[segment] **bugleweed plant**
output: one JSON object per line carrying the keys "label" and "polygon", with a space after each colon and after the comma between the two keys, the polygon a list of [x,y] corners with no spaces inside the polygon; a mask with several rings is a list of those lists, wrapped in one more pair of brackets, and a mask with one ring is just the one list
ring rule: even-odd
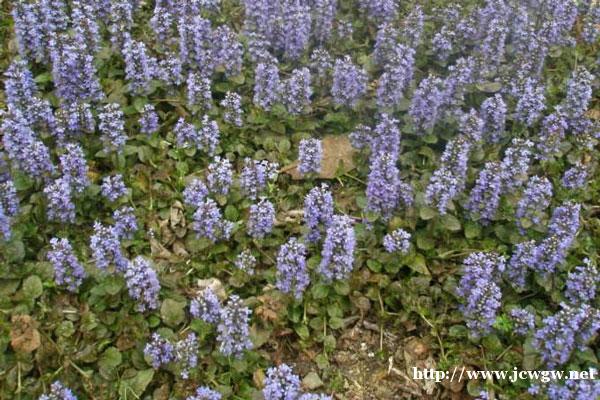
{"label": "bugleweed plant", "polygon": [[[385,0],[12,0],[1,3],[0,182],[0,399],[242,399],[289,400],[374,398],[344,370],[341,354],[356,351],[344,346],[364,328],[380,336],[368,359],[387,373],[360,372],[376,386],[383,375],[404,382],[415,361],[406,355],[416,338],[424,351],[418,365],[446,371],[456,367],[478,370],[588,370],[600,367],[597,251],[600,246],[600,182],[598,178],[600,5],[592,0],[397,1]],[[432,385],[412,382],[389,389],[385,398],[449,398],[458,394],[503,399],[600,399],[600,381],[486,380]]]}

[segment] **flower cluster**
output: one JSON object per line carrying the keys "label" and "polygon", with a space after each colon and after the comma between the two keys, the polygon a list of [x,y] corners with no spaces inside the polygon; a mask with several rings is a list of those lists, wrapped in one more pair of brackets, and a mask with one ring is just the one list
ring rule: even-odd
{"label": "flower cluster", "polygon": [[249,158],[244,158],[244,167],[243,167],[240,178],[240,185],[243,192],[251,199],[256,199],[259,193],[265,189],[269,180],[275,180],[278,175],[278,164],[263,160],[253,160]]}
{"label": "flower cluster", "polygon": [[331,400],[333,397],[322,394],[306,393],[302,393],[301,383],[300,379],[293,371],[291,367],[286,364],[280,364],[279,366],[268,368],[263,387],[262,394],[265,400],[289,400],[293,399],[304,400]]}
{"label": "flower cluster", "polygon": [[589,303],[595,299],[597,287],[600,282],[600,274],[597,268],[587,257],[584,261],[584,265],[578,266],[571,272],[568,274],[565,291],[565,296],[572,304]]}
{"label": "flower cluster", "polygon": [[214,324],[218,322],[221,314],[222,304],[214,292],[210,287],[207,287],[194,299],[190,303],[190,313],[194,318],[198,318],[208,323]]}
{"label": "flower cluster", "polygon": [[464,260],[464,273],[459,283],[457,290],[457,294],[463,302],[459,307],[465,318],[467,326],[471,329],[474,336],[480,336],[485,334],[490,331],[491,327],[495,320],[499,309],[501,305],[501,292],[498,285],[501,274],[504,270],[505,266],[505,261],[503,257],[493,253],[473,253]]}
{"label": "flower cluster", "polygon": [[210,198],[206,198],[196,206],[197,208],[193,215],[193,221],[192,228],[196,233],[198,237],[204,237],[213,242],[220,240],[225,240],[229,238],[233,227],[233,223],[224,219],[223,218],[216,202]]}
{"label": "flower cluster", "polygon": [[75,292],[81,284],[86,276],[85,270],[74,253],[70,242],[64,238],[52,238],[50,242],[52,249],[48,253],[47,257],[54,267],[54,276],[56,284],[65,286],[70,292]]}
{"label": "flower cluster", "polygon": [[498,162],[488,162],[480,172],[475,185],[471,192],[468,203],[466,207],[469,211],[477,215],[483,223],[487,223],[493,219],[499,206],[503,188],[503,174],[502,165]]}
{"label": "flower cluster", "polygon": [[237,268],[249,274],[249,275],[253,275],[257,262],[257,260],[247,248],[240,253],[236,257],[234,264]]}
{"label": "flower cluster", "polygon": [[522,229],[526,228],[532,224],[537,225],[541,221],[540,216],[548,207],[553,194],[552,185],[548,179],[544,177],[533,176],[529,180],[523,192],[523,196],[520,200],[517,206],[516,216],[517,218],[517,225]]}
{"label": "flower cluster", "polygon": [[138,229],[138,225],[134,210],[131,206],[123,206],[113,212],[114,227],[115,233],[119,239],[132,239],[134,234]]}
{"label": "flower cluster", "polygon": [[322,233],[330,224],[334,211],[333,197],[327,185],[322,182],[321,186],[313,187],[304,199],[304,222],[308,229],[308,232],[306,238],[308,242],[315,242],[320,240]]}
{"label": "flower cluster", "polygon": [[157,309],[159,304],[159,297],[160,285],[157,274],[151,266],[148,260],[138,255],[133,261],[128,263],[124,276],[130,297],[137,301],[136,307],[137,311],[142,312]]}
{"label": "flower cluster", "polygon": [[108,152],[115,151],[119,152],[123,149],[127,139],[124,128],[124,117],[119,105],[116,103],[110,103],[105,106],[99,116],[100,121],[99,128],[102,135],[101,137],[104,144],[105,151]]}
{"label": "flower cluster", "polygon": [[146,104],[143,108],[139,119],[140,129],[142,133],[149,135],[153,133],[158,131],[159,125],[159,118],[154,106],[150,104]]}
{"label": "flower cluster", "polygon": [[385,235],[383,239],[383,243],[385,250],[389,253],[398,252],[402,254],[407,254],[410,248],[410,243],[411,235],[403,229],[397,229],[392,232]]}
{"label": "flower cluster", "polygon": [[197,178],[193,178],[186,186],[182,194],[184,202],[187,205],[197,208],[202,204],[208,195],[208,189],[202,180]]}
{"label": "flower cluster", "polygon": [[349,55],[341,59],[337,59],[334,66],[333,75],[333,81],[331,91],[335,105],[343,105],[349,107],[354,107],[366,92],[367,87],[367,75],[365,71],[354,65]]}
{"label": "flower cluster", "polygon": [[186,400],[221,400],[222,396],[220,393],[210,389],[210,388],[202,386],[197,388],[195,394],[187,397]]}
{"label": "flower cluster", "polygon": [[524,309],[516,308],[510,311],[510,317],[514,325],[514,332],[519,335],[526,335],[535,328],[535,315],[529,311]]}
{"label": "flower cluster", "polygon": [[290,77],[281,83],[280,91],[281,90],[280,97],[288,112],[294,115],[301,114],[310,104],[313,91],[311,85],[311,76],[308,68],[304,67],[305,68],[298,68],[293,70]]}
{"label": "flower cluster", "polygon": [[277,280],[276,285],[278,289],[285,293],[293,293],[297,299],[301,298],[304,291],[310,283],[310,278],[306,263],[306,247],[295,238],[291,238],[280,247],[277,257]]}
{"label": "flower cluster", "polygon": [[101,194],[105,197],[110,201],[115,201],[121,197],[127,195],[127,188],[123,181],[123,176],[120,174],[116,174],[112,176],[108,176],[104,177],[102,182],[101,189]]}
{"label": "flower cluster", "polygon": [[321,163],[323,155],[322,142],[317,139],[304,139],[300,141],[299,148],[299,158],[298,171],[302,174],[307,174],[312,172],[319,173],[321,169]]}
{"label": "flower cluster", "polygon": [[263,198],[258,203],[251,205],[248,218],[247,226],[248,234],[254,238],[259,239],[263,238],[272,231],[275,220],[275,208],[272,202]]}
{"label": "flower cluster", "polygon": [[72,189],[69,180],[64,178],[59,178],[44,188],[44,194],[46,195],[48,202],[48,206],[47,215],[49,220],[57,222],[75,222],[75,206],[72,200]]}
{"label": "flower cluster", "polygon": [[252,344],[249,338],[249,329],[248,325],[251,312],[243,303],[241,299],[236,295],[232,295],[226,304],[221,310],[220,320],[217,326],[217,333],[218,331],[217,341],[219,344],[219,349],[222,354],[228,356],[232,355],[237,358],[241,357],[244,351],[252,348]]}
{"label": "flower cluster", "polygon": [[121,249],[121,245],[118,234],[115,228],[110,226],[105,226],[97,221],[94,224],[94,233],[90,238],[90,245],[95,262],[97,267],[102,270],[106,270],[112,263],[115,266],[117,270],[122,272],[127,270],[129,262],[123,254]]}
{"label": "flower cluster", "polygon": [[242,120],[241,97],[239,94],[232,92],[227,92],[224,98],[219,105],[224,108],[223,120],[228,123],[232,124],[238,127],[241,127],[243,123]]}
{"label": "flower cluster", "polygon": [[77,400],[77,398],[69,388],[65,386],[59,381],[54,381],[51,385],[49,393],[41,395],[37,400]]}
{"label": "flower cluster", "polygon": [[321,256],[321,262],[318,269],[320,274],[327,280],[340,280],[348,278],[354,267],[354,252],[356,241],[354,229],[352,225],[352,221],[348,216],[342,215],[334,215],[327,229]]}
{"label": "flower cluster", "polygon": [[540,352],[541,358],[547,367],[552,368],[565,364],[570,357],[572,352],[577,348],[583,349],[591,338],[600,327],[600,312],[587,304],[572,306],[562,302],[561,309],[555,314],[547,317],[543,319],[541,328],[535,332],[532,346]]}
{"label": "flower cluster", "polygon": [[233,171],[231,162],[226,158],[222,158],[218,156],[208,165],[208,172],[207,177],[208,189],[211,193],[223,195],[227,194],[232,183],[233,177]]}

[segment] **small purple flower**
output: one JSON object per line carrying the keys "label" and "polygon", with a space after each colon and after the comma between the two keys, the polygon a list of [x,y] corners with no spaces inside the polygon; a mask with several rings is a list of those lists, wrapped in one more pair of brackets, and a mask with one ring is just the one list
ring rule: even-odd
{"label": "small purple flower", "polygon": [[207,287],[194,299],[190,302],[190,313],[192,317],[202,319],[204,322],[214,324],[219,322],[220,315],[222,307],[221,303],[216,295],[210,287]]}
{"label": "small purple flower", "polygon": [[269,111],[280,99],[281,87],[280,81],[279,70],[277,63],[260,63],[256,66],[255,73],[255,79],[253,103],[257,106]]}
{"label": "small purple flower", "polygon": [[478,113],[475,109],[471,109],[468,113],[464,113],[460,118],[459,123],[459,128],[460,132],[473,141],[476,142],[481,141],[484,129],[484,121],[480,118]]}
{"label": "small purple flower", "polygon": [[93,257],[97,267],[102,270],[106,270],[111,263],[116,266],[117,271],[126,271],[128,266],[128,261],[122,253],[121,246],[117,233],[113,227],[103,225],[97,221],[94,224],[94,233],[90,238],[90,246],[92,250]]}
{"label": "small purple flower", "polygon": [[214,154],[219,143],[220,135],[220,131],[217,122],[209,119],[208,115],[204,115],[202,121],[202,125],[198,133],[198,148],[201,149],[211,156]]}
{"label": "small purple flower", "polygon": [[145,43],[132,39],[128,32],[125,36],[124,47],[123,45],[122,52],[125,63],[125,70],[126,78],[129,82],[128,86],[133,93],[140,94],[146,93],[150,88],[151,81],[159,76],[159,69],[157,59],[149,55]]}
{"label": "small purple flower", "polygon": [[244,271],[250,275],[253,275],[257,263],[257,259],[252,255],[251,251],[246,249],[239,253],[236,258],[234,264],[240,270]]}
{"label": "small purple flower", "polygon": [[197,178],[193,178],[183,191],[183,199],[185,204],[191,206],[195,208],[199,207],[204,201],[208,195],[208,190],[205,184],[201,180]]}
{"label": "small purple flower", "polygon": [[533,152],[533,142],[529,141],[530,140],[516,138],[512,140],[511,145],[505,152],[504,158],[502,160],[503,180],[503,186],[509,191],[513,191],[522,186],[524,182],[528,180],[528,173],[534,153]]}
{"label": "small purple flower", "polygon": [[222,25],[213,30],[213,41],[212,58],[214,61],[217,68],[222,67],[224,70],[227,77],[235,76],[241,73],[242,66],[243,48],[237,37],[237,34],[226,25]]}
{"label": "small purple flower", "polygon": [[251,199],[256,199],[259,193],[265,189],[269,180],[274,180],[277,178],[279,165],[276,163],[272,163],[266,160],[253,160],[249,158],[244,158],[244,167],[243,167],[240,178],[240,185],[243,193],[247,195]]}
{"label": "small purple flower", "polygon": [[144,349],[144,355],[151,360],[151,364],[154,369],[158,369],[162,366],[173,362],[175,358],[175,350],[173,345],[167,340],[163,338],[157,333],[153,333],[150,342],[147,343]]}
{"label": "small purple flower", "polygon": [[245,350],[250,350],[253,346],[249,338],[249,322],[251,311],[248,307],[244,306],[243,301],[236,295],[231,295],[226,305],[222,308],[219,322],[217,326],[217,341],[219,345],[219,350],[223,355],[228,356],[232,355],[236,358],[240,358]]}
{"label": "small purple flower", "polygon": [[404,255],[407,254],[410,248],[410,244],[411,234],[402,229],[397,229],[392,232],[385,235],[383,239],[383,243],[385,250],[389,253],[399,252],[399,253]]}
{"label": "small purple flower", "polygon": [[304,291],[310,282],[310,278],[306,263],[306,247],[295,238],[291,238],[279,248],[277,259],[277,280],[276,285],[278,289],[284,293],[293,293],[296,299],[300,299]]}
{"label": "small purple flower", "polygon": [[516,216],[517,218],[517,225],[522,229],[529,227],[523,224],[525,220],[532,224],[536,225],[540,224],[541,220],[540,216],[549,206],[553,194],[552,185],[548,179],[544,177],[533,176],[529,180],[524,190],[523,195],[517,206]]}
{"label": "small purple flower", "polygon": [[526,281],[527,275],[530,269],[535,269],[539,261],[539,256],[540,246],[539,248],[534,240],[527,241],[517,244],[509,261],[506,267],[506,275],[507,279],[516,290],[520,292],[526,288]]}
{"label": "small purple flower", "polygon": [[500,94],[497,94],[492,97],[486,99],[481,105],[480,115],[484,123],[486,134],[492,142],[498,142],[505,134],[505,125],[506,121],[507,107]]}
{"label": "small purple flower", "polygon": [[186,398],[186,400],[220,400],[222,399],[222,395],[220,393],[210,389],[208,387],[202,386],[197,388],[195,394]]}
{"label": "small purple flower", "polygon": [[409,114],[414,122],[417,134],[421,135],[432,129],[439,118],[441,111],[441,107],[443,99],[443,81],[439,78],[431,75],[420,81],[418,88],[415,90],[409,110]]}
{"label": "small purple flower", "polygon": [[150,104],[146,104],[143,108],[139,119],[140,129],[142,133],[149,135],[153,133],[158,131],[159,127],[159,118],[157,113],[156,113],[154,105]]}
{"label": "small purple flower", "polygon": [[106,152],[116,151],[119,152],[123,149],[127,140],[127,136],[124,129],[124,115],[120,108],[119,104],[111,103],[112,104],[107,104],[99,115],[100,122],[99,127],[101,134],[101,138],[104,144],[104,148]]}
{"label": "small purple flower", "polygon": [[311,85],[311,76],[308,68],[304,67],[305,68],[298,68],[293,70],[290,77],[284,81],[282,83],[280,87],[281,93],[280,99],[286,107],[289,114],[296,115],[301,114],[310,104],[313,91]]}
{"label": "small purple flower", "polygon": [[589,172],[589,168],[585,165],[580,163],[576,163],[576,164],[565,172],[562,178],[561,183],[564,188],[572,190],[581,188],[585,186],[586,184]]}
{"label": "small purple flower", "polygon": [[232,124],[240,128],[243,124],[242,120],[242,116],[243,112],[241,108],[241,97],[239,94],[232,92],[227,92],[224,98],[220,104],[224,109],[223,116],[223,120],[228,123]]}
{"label": "small purple flower", "polygon": [[63,179],[67,180],[75,192],[81,193],[90,183],[88,176],[88,168],[83,150],[79,144],[69,143],[65,145],[65,153],[59,156],[60,164],[60,168],[63,174]]}
{"label": "small purple flower", "polygon": [[319,268],[319,272],[327,281],[347,279],[354,267],[354,251],[356,243],[355,234],[351,219],[344,215],[334,215],[326,231],[326,235],[321,255],[322,259]]}
{"label": "small purple flower", "polygon": [[510,311],[510,316],[512,321],[514,325],[514,332],[518,335],[526,336],[526,335],[535,328],[535,315],[529,311],[524,309],[516,308]]}
{"label": "small purple flower", "polygon": [[194,72],[190,72],[187,79],[187,99],[188,105],[199,108],[200,110],[207,111],[212,108],[212,102],[211,83],[210,79]]}
{"label": "small purple flower", "polygon": [[226,158],[222,158],[218,156],[208,165],[208,174],[207,176],[208,188],[211,193],[225,195],[228,193],[233,179],[233,171],[231,162]]}
{"label": "small purple flower", "polygon": [[38,400],[77,400],[77,398],[70,389],[65,386],[59,381],[54,381],[51,385],[49,394],[44,394],[39,397]]}
{"label": "small purple flower", "polygon": [[365,94],[367,89],[367,75],[365,71],[353,64],[350,56],[346,55],[343,59],[337,59],[334,66],[333,77],[333,81],[331,91],[335,105],[342,105],[353,108]]}
{"label": "small purple flower", "polygon": [[177,362],[181,378],[188,379],[189,377],[190,370],[196,367],[198,362],[198,358],[197,354],[199,345],[196,334],[192,332],[187,335],[185,339],[180,340],[174,344],[174,362]]}
{"label": "small purple flower", "polygon": [[275,219],[275,206],[268,200],[263,198],[258,203],[251,205],[247,225],[248,234],[256,239],[261,239],[271,232],[273,228]]}
{"label": "small purple flower", "polygon": [[132,239],[134,234],[138,229],[138,224],[136,218],[135,213],[133,208],[129,206],[123,206],[113,212],[114,228],[115,232],[119,239]]}
{"label": "small purple flower", "polygon": [[503,187],[502,165],[498,162],[488,162],[479,174],[475,187],[472,189],[469,201],[466,207],[469,211],[479,216],[482,221],[486,223],[493,219],[499,206]]}
{"label": "small purple flower", "polygon": [[216,202],[210,198],[206,198],[203,202],[199,204],[193,216],[193,222],[192,227],[198,237],[205,237],[212,241],[213,243],[219,240],[225,240],[230,237],[233,227],[233,223],[223,219],[221,212],[218,207]]}
{"label": "small purple flower", "polygon": [[529,127],[533,125],[541,116],[546,107],[545,100],[545,89],[543,85],[538,84],[534,78],[529,77],[524,82],[515,111],[515,116],[516,120],[522,122]]}
{"label": "small purple flower", "polygon": [[76,212],[75,214],[75,206],[72,200],[72,190],[69,180],[63,177],[56,180],[46,186],[43,191],[46,196],[48,201],[47,216],[50,221],[75,223]]}
{"label": "small purple flower", "polygon": [[85,270],[74,253],[70,242],[64,238],[52,238],[50,242],[52,250],[48,252],[47,257],[54,267],[54,277],[57,285],[66,286],[67,290],[72,292],[76,292],[86,276]]}
{"label": "small purple flower", "polygon": [[555,112],[547,116],[542,121],[542,125],[537,140],[537,148],[539,153],[536,158],[544,160],[549,158],[560,150],[560,146],[564,142],[565,132],[568,127],[567,121],[562,114],[562,110],[558,109]]}
{"label": "small purple flower", "polygon": [[542,327],[535,332],[532,346],[540,352],[541,358],[545,365],[551,369],[564,364],[570,359],[572,353],[576,348],[585,349],[587,343],[598,329],[600,329],[600,312],[596,309],[587,304],[575,305],[572,306],[561,302],[561,309],[555,314],[544,318]]}
{"label": "small purple flower", "polygon": [[199,135],[196,129],[192,124],[185,122],[184,118],[181,116],[173,129],[173,132],[176,138],[177,146],[181,148],[199,147]]}
{"label": "small purple flower", "polygon": [[594,76],[583,67],[580,67],[573,71],[571,78],[567,81],[567,93],[562,105],[567,115],[573,119],[582,116],[587,111],[589,103],[592,98],[592,83]]}
{"label": "small purple flower", "polygon": [[123,177],[120,173],[115,175],[109,176],[104,177],[102,181],[101,190],[102,195],[110,201],[115,201],[121,197],[127,195],[127,188],[123,181]]}
{"label": "small purple flower", "polygon": [[302,174],[307,174],[312,172],[319,173],[321,169],[321,163],[323,155],[323,152],[321,140],[317,139],[304,139],[300,141],[299,148],[299,158],[298,171]]}
{"label": "small purple flower", "polygon": [[138,312],[143,312],[157,309],[159,305],[159,299],[160,283],[157,274],[151,266],[149,261],[139,255],[133,261],[128,263],[128,267],[125,271],[124,276],[130,297],[137,300],[136,308]]}
{"label": "small purple flower", "polygon": [[464,260],[464,273],[459,283],[457,290],[457,294],[464,303],[459,307],[465,318],[467,327],[471,329],[474,336],[478,337],[489,332],[496,318],[497,313],[501,305],[501,292],[498,285],[501,274],[504,270],[505,266],[505,258],[494,253],[473,253]]}
{"label": "small purple flower", "polygon": [[572,304],[585,303],[593,302],[596,296],[597,287],[600,280],[600,274],[596,266],[587,258],[586,258],[583,265],[575,267],[573,271],[568,274],[566,285],[565,296],[569,299]]}
{"label": "small purple flower", "polygon": [[322,234],[328,227],[334,213],[333,197],[329,188],[324,182],[320,186],[314,187],[306,196],[304,200],[304,221],[308,229],[306,240],[310,242],[315,242],[320,240]]}
{"label": "small purple flower", "polygon": [[267,369],[267,374],[262,392],[265,400],[290,400],[299,398],[301,394],[301,383],[299,378],[287,364],[282,364],[278,366]]}

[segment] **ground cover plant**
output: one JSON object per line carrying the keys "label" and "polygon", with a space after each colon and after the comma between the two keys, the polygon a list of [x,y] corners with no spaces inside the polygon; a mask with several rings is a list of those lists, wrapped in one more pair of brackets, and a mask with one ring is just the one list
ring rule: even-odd
{"label": "ground cover plant", "polygon": [[400,399],[405,398],[600,399],[598,380],[510,381],[494,379],[436,383],[412,379],[412,368],[488,370],[585,370],[600,368],[597,250],[600,244],[600,182],[597,174],[600,109],[597,92],[600,57],[600,5],[593,0],[407,1],[379,0],[14,0],[1,3],[0,104],[0,399]]}

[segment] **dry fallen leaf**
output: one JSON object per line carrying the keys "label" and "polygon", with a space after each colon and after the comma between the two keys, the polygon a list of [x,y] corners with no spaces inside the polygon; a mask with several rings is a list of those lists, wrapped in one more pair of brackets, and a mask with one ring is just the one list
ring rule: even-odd
{"label": "dry fallen leaf", "polygon": [[10,332],[11,346],[17,352],[31,353],[39,347],[41,343],[40,333],[36,328],[36,322],[28,315],[13,315],[11,322],[12,323]]}
{"label": "dry fallen leaf", "polygon": [[[321,171],[318,175],[319,178],[328,179],[335,178],[337,170],[341,168],[343,172],[348,172],[355,168],[353,156],[356,151],[352,146],[346,135],[329,135],[322,138],[323,158],[321,164]],[[304,179],[297,169],[298,161],[295,162],[283,168],[282,172],[288,173],[293,179],[297,180]]]}

